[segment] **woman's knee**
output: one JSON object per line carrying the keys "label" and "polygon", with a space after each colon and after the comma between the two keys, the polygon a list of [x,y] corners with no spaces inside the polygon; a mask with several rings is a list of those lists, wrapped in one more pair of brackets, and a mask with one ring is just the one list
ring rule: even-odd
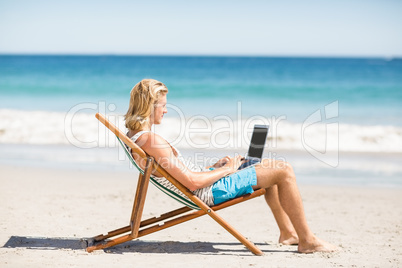
{"label": "woman's knee", "polygon": [[295,176],[293,168],[291,164],[285,161],[269,159],[262,159],[260,166],[263,170],[269,170],[269,172],[273,172],[272,174],[275,179],[277,183],[284,180],[293,181],[295,180]]}
{"label": "woman's knee", "polygon": [[285,180],[291,182],[295,182],[296,180],[296,176],[295,176],[293,168],[291,164],[287,162],[283,162],[283,172],[284,170],[283,180]]}
{"label": "woman's knee", "polygon": [[283,181],[294,182],[296,179],[292,165],[288,162],[279,160],[275,160],[273,164],[276,171],[279,176],[280,181]]}

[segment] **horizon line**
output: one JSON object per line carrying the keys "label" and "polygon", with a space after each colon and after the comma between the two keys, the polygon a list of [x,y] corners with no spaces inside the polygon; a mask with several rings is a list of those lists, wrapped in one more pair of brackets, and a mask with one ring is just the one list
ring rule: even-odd
{"label": "horizon line", "polygon": [[248,58],[324,58],[330,58],[339,59],[343,58],[362,59],[367,59],[371,58],[376,59],[387,59],[385,60],[401,59],[402,55],[391,55],[387,56],[385,55],[379,56],[381,55],[291,55],[281,54],[283,55],[263,54],[195,54],[175,54],[149,53],[8,53],[0,52],[0,56],[94,56],[125,57],[130,57],[128,56],[137,57],[218,57],[227,58],[231,57]]}

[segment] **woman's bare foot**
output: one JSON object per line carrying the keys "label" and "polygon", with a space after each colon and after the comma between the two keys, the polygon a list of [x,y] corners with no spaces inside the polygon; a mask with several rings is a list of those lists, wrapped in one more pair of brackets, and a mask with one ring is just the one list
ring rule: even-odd
{"label": "woman's bare foot", "polygon": [[303,253],[325,252],[333,252],[339,250],[339,248],[331,244],[316,237],[314,237],[308,241],[303,242],[299,240],[298,251],[298,252]]}
{"label": "woman's bare foot", "polygon": [[279,239],[279,243],[285,245],[296,245],[300,242],[299,241],[298,237],[296,233],[286,233],[288,234],[281,233]]}

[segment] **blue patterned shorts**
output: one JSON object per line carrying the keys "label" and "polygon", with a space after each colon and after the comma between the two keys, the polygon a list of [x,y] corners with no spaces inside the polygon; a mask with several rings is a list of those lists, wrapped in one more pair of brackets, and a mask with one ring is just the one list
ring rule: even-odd
{"label": "blue patterned shorts", "polygon": [[253,193],[254,191],[252,187],[257,184],[257,178],[255,168],[255,166],[250,166],[237,172],[222,178],[213,184],[212,188],[212,192],[214,199],[214,204],[216,205],[237,197],[250,193]]}

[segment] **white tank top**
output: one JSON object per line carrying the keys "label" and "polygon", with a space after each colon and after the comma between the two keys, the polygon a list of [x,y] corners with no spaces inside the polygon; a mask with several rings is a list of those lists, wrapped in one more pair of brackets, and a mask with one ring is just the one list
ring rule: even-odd
{"label": "white tank top", "polygon": [[[214,205],[214,199],[212,193],[212,185],[193,191],[193,193],[209,206]],[[177,153],[178,160],[182,162],[188,169],[194,172],[200,172],[209,171],[209,170],[199,165],[196,165],[190,161],[185,159],[181,154],[179,150],[173,146],[169,144]],[[154,176],[152,177],[162,185],[167,188],[184,197],[187,198],[184,194],[166,179],[167,178]],[[152,131],[140,131],[130,138],[135,143],[139,137],[143,134]],[[131,152],[131,148],[129,148],[130,154]]]}

